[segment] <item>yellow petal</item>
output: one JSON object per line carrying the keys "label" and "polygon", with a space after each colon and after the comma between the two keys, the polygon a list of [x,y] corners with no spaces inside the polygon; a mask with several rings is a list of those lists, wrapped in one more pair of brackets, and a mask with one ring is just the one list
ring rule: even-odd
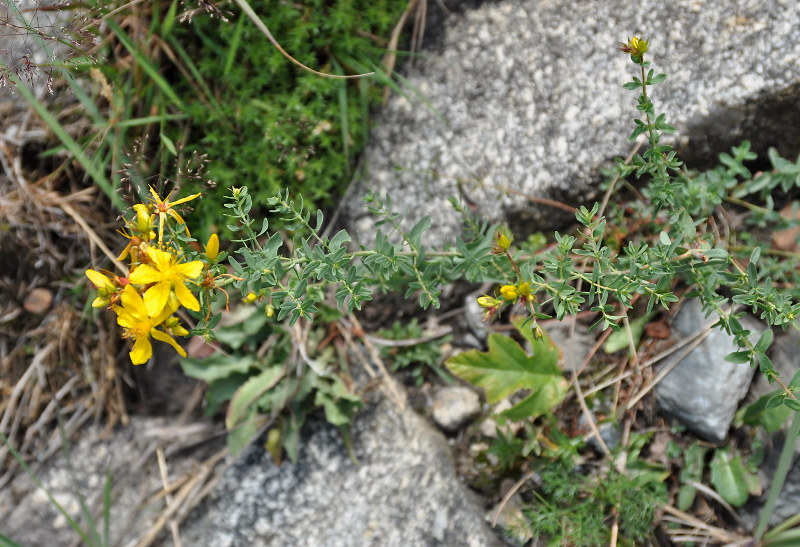
{"label": "yellow petal", "polygon": [[149,338],[145,336],[140,338],[135,342],[133,347],[129,354],[131,361],[134,365],[144,364],[152,357],[152,346]]}
{"label": "yellow petal", "polygon": [[184,203],[197,198],[201,196],[203,194],[199,193],[195,194],[184,198],[182,198],[170,203],[170,206],[174,206],[179,204]]}
{"label": "yellow petal", "polygon": [[119,307],[114,308],[117,313],[117,324],[125,328],[133,329],[139,324],[139,320],[130,313],[123,308]]}
{"label": "yellow petal", "polygon": [[[144,302],[138,292],[133,286],[129,284],[124,289],[121,296],[122,309],[122,313],[131,315],[136,320],[141,320],[148,317]],[[117,313],[121,315],[119,311]]]}
{"label": "yellow petal", "polygon": [[160,281],[163,278],[163,274],[151,266],[146,264],[138,266],[129,276],[129,280],[131,283],[144,285]]}
{"label": "yellow petal", "polygon": [[181,304],[192,311],[199,311],[200,309],[199,301],[195,297],[186,287],[183,283],[176,283],[174,287],[176,295]]}
{"label": "yellow petal", "polygon": [[86,275],[97,289],[104,288],[113,292],[116,290],[116,287],[108,277],[103,274],[90,269],[85,271]]}
{"label": "yellow petal", "polygon": [[188,278],[195,278],[199,276],[202,272],[204,268],[204,264],[200,261],[194,261],[190,262],[176,265],[173,267],[173,271]]}
{"label": "yellow petal", "polygon": [[151,195],[152,195],[154,200],[158,203],[161,203],[162,201],[152,186],[149,187],[150,191]]}
{"label": "yellow petal", "polygon": [[107,306],[110,302],[110,298],[107,296],[97,296],[92,303],[92,307],[95,308],[103,308]]}
{"label": "yellow petal", "polygon": [[167,343],[171,345],[182,357],[186,357],[186,353],[184,349],[175,341],[173,337],[168,334],[155,329],[150,332],[153,338]]}
{"label": "yellow petal", "polygon": [[121,261],[125,259],[128,255],[130,252],[132,244],[129,242],[116,259],[117,261]]}
{"label": "yellow petal", "polygon": [[167,304],[171,287],[170,283],[167,281],[162,281],[151,287],[144,293],[144,303],[148,317],[155,317],[162,313]]}

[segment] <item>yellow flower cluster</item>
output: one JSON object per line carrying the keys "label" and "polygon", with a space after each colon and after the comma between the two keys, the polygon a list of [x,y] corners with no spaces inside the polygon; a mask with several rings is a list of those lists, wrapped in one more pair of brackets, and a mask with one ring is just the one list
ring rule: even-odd
{"label": "yellow flower cluster", "polygon": [[[180,249],[164,242],[164,232],[170,217],[189,235],[182,217],[174,210],[175,206],[197,198],[198,194],[174,201],[163,199],[151,188],[152,202],[134,205],[136,216],[127,222],[126,230],[120,233],[130,241],[116,260],[130,258],[129,277],[110,276],[91,269],[84,272],[97,289],[97,296],[91,305],[97,308],[110,307],[117,315],[117,322],[123,329],[123,336],[133,341],[130,357],[133,365],[146,363],[152,356],[151,338],[168,343],[183,357],[186,353],[173,337],[190,334],[173,315],[181,306],[194,311],[200,311],[200,302],[186,285],[201,276],[208,266],[199,260],[184,262]],[[219,239],[213,234],[205,248],[209,262],[215,261],[219,251]],[[156,222],[158,227],[156,240]]]}

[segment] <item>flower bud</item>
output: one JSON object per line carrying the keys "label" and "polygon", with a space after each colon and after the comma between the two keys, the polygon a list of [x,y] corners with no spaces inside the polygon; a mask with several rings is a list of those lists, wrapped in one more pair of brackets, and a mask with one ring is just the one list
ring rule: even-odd
{"label": "flower bud", "polygon": [[217,259],[219,251],[219,239],[217,234],[211,234],[205,248],[206,256],[210,261],[214,261]]}
{"label": "flower bud", "polygon": [[519,294],[517,288],[513,285],[505,285],[500,288],[501,294],[505,300],[516,300]]}

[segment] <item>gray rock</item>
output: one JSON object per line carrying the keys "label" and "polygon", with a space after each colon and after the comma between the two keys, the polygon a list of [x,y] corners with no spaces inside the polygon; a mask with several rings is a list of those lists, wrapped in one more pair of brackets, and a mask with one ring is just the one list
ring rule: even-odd
{"label": "gray rock", "polygon": [[[437,245],[461,231],[461,220],[446,201],[448,196],[460,196],[489,220],[507,219],[519,235],[573,220],[567,212],[530,202],[520,194],[504,195],[498,188],[561,200],[574,206],[594,201],[599,168],[630,151],[628,137],[634,126],[636,94],[621,88],[637,71],[627,56],[615,50],[617,43],[636,33],[647,32],[654,70],[668,74],[666,82],[650,91],[656,107],[678,130],[672,141],[678,145],[681,158],[694,168],[715,163],[717,154],[748,138],[760,155],[773,145],[785,154],[797,154],[795,129],[800,123],[800,39],[800,4],[792,0],[695,0],[620,2],[593,0],[579,4],[562,0],[508,0],[487,4],[448,21],[438,48],[417,59],[408,78],[410,86],[428,99],[432,108],[395,95],[379,116],[364,156],[364,168],[357,180],[356,196],[371,188],[376,194],[391,193],[395,210],[408,214],[408,227],[427,214],[434,220],[426,241]],[[364,244],[374,241],[374,222],[357,199],[349,205],[348,225]]]}
{"label": "gray rock", "polygon": [[[619,424],[615,422],[608,421],[598,424],[597,428],[604,443],[609,450],[614,450],[618,446],[622,436]],[[602,448],[595,435],[592,433],[584,413],[581,413],[578,422],[578,428],[583,431],[587,431],[587,434],[591,436],[586,440],[590,447],[599,452]]]}
{"label": "gray rock", "polygon": [[[162,489],[155,447],[164,448],[170,481],[188,473],[195,473],[201,462],[225,443],[219,427],[207,422],[201,422],[177,425],[174,418],[132,417],[130,424],[109,434],[101,427],[91,427],[82,432],[81,438],[70,446],[71,466],[67,464],[63,451],[41,465],[32,465],[37,477],[74,520],[87,530],[80,504],[81,495],[93,513],[97,530],[103,535],[102,499],[107,473],[111,475],[112,501],[110,508],[110,545],[132,545],[146,534],[164,510],[164,498],[153,499],[152,495]],[[78,536],[42,490],[37,489],[27,474],[19,474],[0,494],[0,532],[22,545],[57,547],[77,544]]]}
{"label": "gray rock", "polygon": [[433,419],[439,427],[446,431],[453,432],[476,418],[480,413],[481,407],[478,395],[471,389],[461,386],[447,386],[438,390],[434,396],[432,411]]}
{"label": "gray rock", "polygon": [[485,294],[483,291],[475,291],[464,297],[464,314],[467,325],[472,333],[481,343],[485,343],[487,339],[489,331],[488,325],[484,318],[486,311],[478,304],[477,299]]}
{"label": "gray rock", "polygon": [[571,321],[563,321],[565,322],[549,323],[545,329],[546,333],[550,336],[551,341],[560,349],[561,355],[560,365],[563,370],[568,371],[579,370],[589,353],[595,342],[595,337],[589,333],[588,327],[580,323],[576,323],[575,328],[573,333],[571,326]]}
{"label": "gray rock", "polygon": [[371,405],[357,416],[352,433],[357,465],[350,460],[337,429],[321,421],[310,424],[306,431],[297,464],[275,465],[261,447],[255,446],[224,475],[212,498],[190,516],[190,520],[181,530],[186,545],[243,546],[290,545],[339,546],[471,545],[480,546],[502,544],[483,520],[483,510],[474,495],[457,479],[450,450],[444,438],[411,410],[399,411],[385,400],[376,405]]}
{"label": "gray rock", "polygon": [[[726,355],[738,349],[727,334],[715,328],[708,337],[681,361],[655,386],[655,394],[663,412],[675,418],[697,434],[713,442],[720,443],[724,441],[740,400],[747,394],[754,371],[746,364],[734,364],[724,360]],[[674,336],[681,339],[695,335],[714,319],[705,318],[700,302],[694,298],[686,301],[677,315],[672,326]],[[758,334],[765,327],[747,316],[740,321],[745,329]],[[656,374],[667,367],[671,367],[682,354],[680,350],[656,367]]]}

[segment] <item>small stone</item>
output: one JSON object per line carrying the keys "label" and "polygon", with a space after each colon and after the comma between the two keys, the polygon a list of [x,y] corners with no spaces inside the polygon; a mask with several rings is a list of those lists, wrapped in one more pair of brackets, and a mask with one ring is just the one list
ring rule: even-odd
{"label": "small stone", "polygon": [[439,427],[450,432],[455,431],[465,424],[478,416],[481,408],[478,395],[468,388],[459,386],[449,386],[441,389],[435,394],[432,411],[434,420]]}
{"label": "small stone", "polygon": [[464,298],[464,313],[467,324],[471,332],[477,339],[481,343],[485,343],[488,335],[488,325],[484,320],[485,310],[478,304],[477,299],[484,294],[480,291],[476,291],[471,293]]}
{"label": "small stone", "polygon": [[53,300],[53,295],[51,291],[45,288],[34,288],[25,299],[23,305],[24,309],[30,313],[37,314],[41,314],[49,310]]}
{"label": "small stone", "polygon": [[[608,421],[598,424],[597,427],[601,437],[607,448],[614,451],[621,439],[621,432],[617,423]],[[588,422],[584,413],[579,416],[578,425],[579,429],[591,432]],[[591,435],[587,442],[593,449],[599,452],[602,448],[595,435]]]}
{"label": "small stone", "polygon": [[[677,419],[698,435],[712,442],[721,443],[725,440],[740,400],[747,394],[753,375],[753,370],[746,364],[734,364],[725,360],[726,355],[739,349],[728,334],[715,327],[704,341],[675,365],[675,361],[683,356],[680,350],[655,367],[657,374],[667,367],[674,367],[656,386],[654,390],[662,412]],[[679,341],[702,331],[706,325],[713,322],[714,318],[706,318],[698,299],[686,301],[672,324],[672,332]],[[765,326],[752,318],[745,316],[740,320],[744,328],[758,334],[764,330]]]}

